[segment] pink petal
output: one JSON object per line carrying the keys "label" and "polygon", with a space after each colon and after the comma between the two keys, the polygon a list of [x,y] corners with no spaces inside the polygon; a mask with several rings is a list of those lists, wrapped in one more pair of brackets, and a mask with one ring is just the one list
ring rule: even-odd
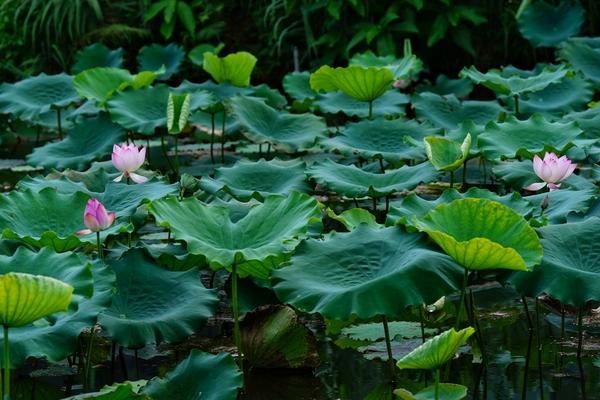
{"label": "pink petal", "polygon": [[92,214],[85,214],[84,217],[84,225],[92,231],[99,231],[100,227],[98,221],[94,215]]}
{"label": "pink petal", "polygon": [[124,176],[124,174],[122,174],[120,175],[114,179],[112,180],[115,182],[120,182]]}
{"label": "pink petal", "polygon": [[538,183],[534,183],[523,188],[526,190],[529,191],[537,191],[541,189],[546,186],[546,182],[536,182]]}
{"label": "pink petal", "polygon": [[134,182],[139,184],[144,183],[148,181],[148,178],[144,176],[134,173],[130,173],[129,175]]}
{"label": "pink petal", "polygon": [[93,232],[89,229],[82,229],[84,230],[80,230],[76,232],[76,235],[79,236],[86,235],[91,233]]}
{"label": "pink petal", "polygon": [[535,155],[533,161],[533,167],[534,171],[538,177],[542,178],[541,173],[542,175],[542,170],[543,162],[538,155]]}
{"label": "pink petal", "polygon": [[577,164],[573,163],[570,165],[569,166],[561,179],[562,180],[564,180],[571,176],[574,171],[577,167]]}
{"label": "pink petal", "polygon": [[557,184],[553,183],[549,183],[548,186],[550,191],[552,191],[560,188],[561,184],[559,183]]}

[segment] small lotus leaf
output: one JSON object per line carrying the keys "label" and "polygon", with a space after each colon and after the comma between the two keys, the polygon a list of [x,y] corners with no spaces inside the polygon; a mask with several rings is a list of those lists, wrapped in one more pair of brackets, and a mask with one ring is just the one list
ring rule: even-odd
{"label": "small lotus leaf", "polygon": [[320,68],[315,72],[311,74],[310,81],[310,85],[313,90],[318,92],[323,91],[327,92],[340,91],[351,97],[361,101],[371,102],[385,93],[390,87],[393,81],[393,75],[391,71],[387,69],[374,67],[364,68],[360,66],[351,66],[343,68],[332,68],[326,65]]}
{"label": "small lotus leaf", "polygon": [[216,355],[201,352],[194,348],[189,356],[163,378],[152,378],[142,392],[155,400],[169,400],[173,399],[184,400],[195,400],[200,398],[204,400],[234,400],[238,398],[238,389],[243,386],[242,372],[238,368],[232,356],[227,353],[220,353]]}
{"label": "small lotus leaf", "polygon": [[230,54],[224,57],[220,57],[210,52],[206,52],[203,56],[203,69],[211,75],[213,79],[219,83],[223,83],[227,82],[234,86],[241,87],[246,87],[250,85],[250,77],[257,60],[253,55],[247,52],[239,52]]}
{"label": "small lotus leaf", "polygon": [[473,327],[468,327],[457,332],[454,328],[444,332],[427,341],[416,349],[411,352],[398,361],[397,366],[401,369],[439,369],[448,361],[453,358],[459,347],[463,345],[475,331]]}
{"label": "small lotus leaf", "polygon": [[329,319],[348,320],[354,315],[362,319],[383,315],[393,318],[399,316],[406,306],[433,302],[440,297],[455,291],[461,279],[461,268],[446,255],[432,251],[421,234],[408,234],[397,228],[374,229],[362,223],[350,233],[331,233],[323,240],[308,240],[299,245],[288,266],[273,273],[274,290],[281,300],[307,312],[320,314]]}
{"label": "small lotus leaf", "polygon": [[545,1],[536,1],[525,8],[517,20],[520,33],[536,47],[553,47],[572,36],[576,36],[579,32],[585,20],[584,16],[585,11],[579,2],[563,1],[556,5],[551,4]]}
{"label": "small lotus leaf", "polygon": [[335,214],[333,210],[329,209],[327,211],[329,217],[339,222],[345,226],[348,231],[352,231],[361,224],[366,224],[373,228],[383,228],[383,226],[377,223],[375,215],[368,211],[364,209],[360,208],[352,208],[352,209],[344,211],[338,215]]}
{"label": "small lotus leaf", "polygon": [[405,166],[395,170],[389,170],[384,173],[371,173],[352,165],[344,165],[328,160],[322,163],[316,164],[307,169],[307,175],[320,185],[342,195],[350,197],[381,197],[396,192],[413,189],[421,183],[427,183],[435,180],[440,174],[428,163],[423,163],[416,166]]}
{"label": "small lotus leaf", "polygon": [[160,80],[166,80],[178,72],[181,64],[185,56],[185,52],[183,48],[174,43],[163,46],[157,43],[143,47],[140,51],[137,58],[140,71],[158,71],[164,66],[165,71],[156,78]]}
{"label": "small lotus leaf", "polygon": [[178,342],[197,332],[214,312],[218,301],[214,292],[203,287],[198,277],[198,270],[194,268],[183,272],[170,271],[159,266],[146,256],[142,249],[133,249],[124,254],[119,260],[109,262],[116,275],[116,293],[113,298],[111,306],[99,315],[98,321],[120,345],[137,348],[151,343]]}
{"label": "small lotus leaf", "polygon": [[432,165],[439,171],[453,171],[459,168],[465,161],[469,154],[471,142],[471,135],[467,134],[462,143],[456,142],[444,137],[436,136],[428,136],[424,138],[425,151]]}
{"label": "small lotus leaf", "polygon": [[156,78],[156,74],[153,72],[145,71],[133,76],[128,70],[116,68],[98,67],[83,71],[76,75],[73,80],[73,85],[79,96],[102,105],[118,90],[122,90],[128,87],[135,89],[139,89],[151,85]]}
{"label": "small lotus leaf", "polygon": [[454,259],[465,268],[475,270],[496,268],[522,270],[530,270],[540,262],[543,250],[536,232],[531,228],[523,217],[512,209],[497,202],[485,199],[475,198],[456,199],[448,204],[441,204],[429,211],[426,215],[415,222],[418,229],[425,232]]}
{"label": "small lotus leaf", "polygon": [[[461,400],[467,397],[468,392],[467,387],[458,384],[446,383],[440,383],[438,387],[438,399],[449,400]],[[414,394],[405,389],[398,389],[394,390],[394,394],[401,400],[436,400],[436,390],[435,385],[431,385]]]}
{"label": "small lotus leaf", "polygon": [[251,208],[247,214],[235,222],[231,221],[231,210],[226,206],[205,205],[193,197],[179,202],[173,196],[152,202],[148,209],[156,218],[158,225],[170,227],[173,237],[186,242],[188,251],[194,254],[201,254],[205,256],[213,269],[230,268],[235,262],[242,276],[251,275],[263,279],[267,279],[271,269],[288,253],[297,245],[297,238],[306,235],[309,224],[322,219],[318,203],[310,196],[295,191],[286,197],[273,195],[266,198],[264,203]]}
{"label": "small lotus leaf", "polygon": [[123,61],[123,49],[121,48],[111,50],[102,43],[95,43],[88,46],[77,52],[75,56],[75,63],[72,67],[71,70],[73,74],[77,74],[85,70],[100,67],[121,68]]}
{"label": "small lotus leaf", "polygon": [[314,145],[317,138],[324,137],[327,127],[323,119],[311,114],[305,114],[297,115],[275,110],[267,105],[261,100],[256,98],[238,96],[231,100],[233,112],[241,124],[246,128],[242,133],[255,143],[272,143],[277,148],[287,152],[291,152],[308,148]]}

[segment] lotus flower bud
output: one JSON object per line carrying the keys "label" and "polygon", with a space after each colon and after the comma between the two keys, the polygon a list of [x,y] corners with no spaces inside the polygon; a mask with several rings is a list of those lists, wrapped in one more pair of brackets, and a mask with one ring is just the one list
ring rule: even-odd
{"label": "lotus flower bud", "polygon": [[78,232],[80,234],[85,234],[93,232],[98,232],[109,228],[114,222],[116,215],[114,212],[109,213],[102,204],[96,198],[88,199],[84,213],[84,225],[89,229]]}

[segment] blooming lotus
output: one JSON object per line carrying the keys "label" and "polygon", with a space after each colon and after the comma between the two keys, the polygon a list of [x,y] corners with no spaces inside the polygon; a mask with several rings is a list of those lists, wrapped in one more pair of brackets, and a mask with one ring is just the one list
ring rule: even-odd
{"label": "blooming lotus", "polygon": [[88,200],[84,213],[84,224],[88,229],[81,230],[77,234],[88,234],[92,232],[98,232],[109,228],[114,222],[116,215],[114,212],[107,212],[102,203],[95,198],[93,198]]}
{"label": "blooming lotus", "polygon": [[122,174],[113,180],[116,182],[120,182],[123,177],[127,178],[131,177],[132,180],[137,183],[142,183],[147,182],[148,178],[135,173],[144,163],[146,154],[146,147],[139,148],[133,144],[123,144],[119,146],[117,144],[113,145],[112,162],[115,168],[122,172]]}
{"label": "blooming lotus", "polygon": [[392,86],[397,89],[403,89],[407,88],[410,84],[410,80],[406,79],[407,80],[402,79],[398,79],[393,82]]}
{"label": "blooming lotus", "polygon": [[539,190],[546,186],[551,190],[554,190],[560,188],[560,182],[568,178],[573,172],[577,166],[574,162],[573,164],[565,155],[559,158],[553,153],[545,153],[543,160],[538,156],[536,154],[533,160],[533,168],[537,176],[543,180],[543,182],[537,182],[525,187],[526,190],[533,191]]}

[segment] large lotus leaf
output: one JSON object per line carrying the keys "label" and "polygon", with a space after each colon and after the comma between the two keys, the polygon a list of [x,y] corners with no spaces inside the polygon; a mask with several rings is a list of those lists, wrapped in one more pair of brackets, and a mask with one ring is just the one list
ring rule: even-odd
{"label": "large lotus leaf", "polygon": [[[62,194],[50,187],[37,192],[27,190],[20,192],[14,191],[5,196],[0,196],[0,225],[2,229],[2,237],[6,239],[18,239],[32,246],[37,247],[51,246],[57,251],[66,251],[74,249],[84,243],[96,244],[96,237],[95,233],[79,236],[75,235],[77,231],[84,229],[83,218],[84,211],[89,195],[81,192],[70,194]],[[128,230],[126,224],[116,221],[111,227],[101,232],[101,239]]]}
{"label": "large lotus leaf", "polygon": [[153,44],[142,48],[139,53],[137,59],[140,71],[159,71],[163,66],[166,70],[156,78],[165,81],[178,72],[185,55],[185,50],[175,43],[172,43],[165,46],[158,44]]}
{"label": "large lotus leaf", "polygon": [[79,99],[77,92],[73,88],[73,77],[64,73],[56,75],[47,75],[43,73],[17,82],[13,84],[3,83],[0,87],[0,112],[15,115],[20,118],[26,120],[33,120],[39,115],[57,107],[64,108]]}
{"label": "large lotus leaf", "polygon": [[68,310],[37,321],[31,325],[10,329],[10,362],[13,367],[21,366],[30,357],[45,357],[51,362],[59,362],[77,349],[79,333],[85,328],[93,325],[100,310],[109,304],[113,289],[114,276],[104,264],[98,263],[92,267],[88,260],[81,257],[74,253],[56,253],[49,248],[44,248],[36,253],[21,246],[12,256],[0,256],[0,274],[4,274],[12,271],[47,276],[67,283],[74,288],[73,299]]}
{"label": "large lotus leaf", "polygon": [[408,79],[415,78],[423,69],[423,62],[413,54],[406,55],[399,59],[395,58],[393,55],[383,56],[376,56],[372,51],[368,51],[361,54],[355,54],[349,61],[349,65],[358,65],[364,67],[376,67],[385,68],[391,71],[393,75],[393,79]]}
{"label": "large lotus leaf", "polygon": [[129,87],[137,89],[151,85],[156,78],[156,73],[148,71],[141,72],[136,75],[132,75],[128,70],[116,68],[104,67],[97,67],[80,72],[73,78],[73,86],[79,95],[91,101],[95,101],[102,106],[117,90],[122,90]]}
{"label": "large lotus leaf", "polygon": [[256,162],[245,160],[240,160],[230,167],[221,167],[216,169],[214,179],[207,176],[201,178],[200,187],[210,193],[216,193],[220,191],[225,191],[240,200],[246,201],[253,197],[261,200],[271,194],[287,194],[293,191],[307,191],[309,188],[305,180],[304,172],[305,164],[294,160],[286,161],[275,159],[268,161],[262,159]]}
{"label": "large lotus leaf", "polygon": [[536,154],[542,154],[546,152],[563,153],[575,145],[582,147],[590,146],[594,141],[585,140],[580,136],[583,131],[573,122],[562,123],[558,121],[549,123],[541,114],[535,114],[527,120],[520,120],[513,116],[509,117],[506,121],[501,123],[491,122],[487,124],[483,133],[478,136],[478,146],[488,160],[493,160],[503,158],[514,158],[518,156],[532,158]]}
{"label": "large lotus leaf", "polygon": [[591,45],[585,41],[570,39],[561,44],[558,54],[560,58],[567,61],[576,70],[581,71],[586,78],[594,82],[597,87],[600,83],[600,48]]}
{"label": "large lotus leaf", "polygon": [[194,348],[189,356],[163,378],[153,378],[142,391],[155,400],[170,400],[174,399],[181,400],[234,400],[238,398],[238,389],[243,387],[242,373],[238,368],[232,356],[227,353],[220,353],[216,355],[201,352]]}
{"label": "large lotus leaf", "polygon": [[306,99],[313,99],[317,97],[317,93],[311,89],[309,80],[310,78],[310,74],[307,70],[303,72],[293,72],[286,74],[283,80],[283,87],[286,93],[295,100],[302,101]]}
{"label": "large lotus leaf", "polygon": [[291,114],[276,110],[265,104],[261,99],[237,96],[231,100],[232,109],[237,118],[245,128],[244,133],[253,143],[272,143],[276,148],[286,151],[294,151],[309,148],[314,145],[317,138],[324,137],[327,127],[323,119],[311,114]]}
{"label": "large lotus leaf", "polygon": [[524,77],[519,74],[514,74],[507,76],[499,70],[493,69],[485,73],[480,72],[473,66],[469,68],[464,68],[460,73],[460,77],[467,77],[477,84],[481,84],[497,93],[511,96],[520,95],[541,90],[545,88],[549,85],[557,82],[564,78],[569,72],[565,65],[560,64],[557,66],[548,65],[534,75]]}
{"label": "large lotus leaf", "polygon": [[381,197],[396,192],[411,190],[421,183],[427,183],[436,180],[439,174],[429,163],[423,163],[416,166],[404,166],[395,170],[389,170],[384,173],[371,173],[352,165],[344,165],[329,160],[314,165],[307,169],[307,175],[321,186],[345,196],[352,197]]}
{"label": "large lotus leaf", "polygon": [[[369,111],[369,104],[355,99],[341,92],[334,92],[332,93],[319,94],[314,104],[322,112],[334,114],[340,112],[350,116],[368,117]],[[373,101],[372,108],[372,116],[375,117],[393,115],[403,115],[405,112],[405,105],[410,101],[408,96],[395,90],[389,90]]]}
{"label": "large lotus leaf", "polygon": [[473,90],[473,85],[472,81],[466,78],[452,79],[443,74],[437,76],[434,84],[425,84],[419,85],[414,89],[418,93],[429,92],[443,96],[453,95],[459,98],[466,98]]}
{"label": "large lotus leaf", "polygon": [[230,215],[231,211],[228,207],[222,206],[206,205],[193,197],[179,202],[173,196],[152,202],[149,208],[159,225],[170,227],[173,238],[187,242],[188,252],[196,254],[201,254],[205,256],[213,269],[230,268],[235,262],[241,275],[252,275],[266,280],[273,266],[297,245],[297,238],[306,234],[309,224],[321,219],[320,207],[312,197],[298,192],[293,192],[286,197],[273,195],[266,198],[263,204],[255,206],[240,220],[233,222]]}
{"label": "large lotus leaf", "polygon": [[424,136],[435,134],[438,130],[424,127],[414,120],[391,120],[377,119],[371,121],[367,120],[349,124],[337,135],[332,138],[323,141],[324,145],[332,150],[337,150],[346,155],[359,155],[367,159],[378,158],[393,162],[403,160],[426,159],[423,144]]}
{"label": "large lotus leaf", "polygon": [[318,313],[329,319],[347,320],[354,316],[364,319],[385,315],[391,318],[398,317],[408,305],[429,304],[443,296],[455,291],[459,285],[462,273],[460,268],[447,256],[430,249],[422,235],[406,233],[397,228],[374,229],[362,224],[349,233],[331,233],[323,240],[308,240],[299,245],[289,265],[273,273],[274,289],[281,300],[307,312]]}
{"label": "large lotus leaf", "polygon": [[[573,214],[584,214],[589,210],[598,196],[597,188],[582,190],[558,190],[525,197],[532,205],[537,206],[539,211],[539,206],[547,195],[548,197],[548,207],[544,212],[544,216],[553,224],[560,224],[566,222],[569,217]],[[535,216],[539,216],[539,212]]]}
{"label": "large lotus leaf", "polygon": [[220,57],[215,54],[208,52],[204,53],[203,65],[203,69],[211,75],[213,79],[219,83],[229,83],[234,86],[241,87],[246,87],[250,85],[250,77],[257,61],[256,57],[249,53],[244,51],[230,54],[224,57]]}
{"label": "large lotus leaf", "polygon": [[530,270],[541,261],[542,253],[542,247],[535,231],[520,214],[508,207],[497,202],[485,199],[476,198],[456,199],[448,204],[441,204],[432,209],[424,216],[415,222],[418,229],[425,232],[454,259],[465,268],[474,270],[502,268],[503,269]]}
{"label": "large lotus leaf", "polygon": [[394,79],[391,71],[384,68],[354,66],[333,68],[326,65],[320,68],[315,72],[311,74],[310,81],[310,85],[313,90],[318,92],[321,91],[327,92],[340,91],[349,96],[357,100],[371,102],[385,93],[390,87]]}
{"label": "large lotus leaf", "polygon": [[585,11],[579,2],[574,2],[565,0],[556,5],[551,4],[544,1],[537,1],[527,6],[523,11],[517,20],[520,33],[536,47],[553,47],[567,39],[578,34],[583,23]]}
{"label": "large lotus leaf", "polygon": [[566,122],[575,121],[580,128],[584,131],[584,136],[589,137],[596,138],[600,138],[600,107],[594,107],[580,112],[572,112],[564,116],[563,119]]}
{"label": "large lotus leaf", "polygon": [[75,63],[72,67],[71,70],[73,74],[77,74],[85,70],[98,67],[121,68],[123,61],[123,49],[121,48],[111,50],[102,43],[94,43],[77,52],[75,56]]}
{"label": "large lotus leaf", "polygon": [[127,381],[120,383],[114,383],[109,386],[105,386],[97,392],[84,393],[68,397],[62,400],[87,400],[91,399],[104,400],[130,400],[134,399],[141,400],[152,400],[148,396],[139,393],[139,392],[147,382],[146,380],[140,380],[136,381]]}
{"label": "large lotus leaf", "polygon": [[466,120],[470,120],[477,124],[484,124],[490,121],[498,118],[499,114],[506,111],[495,101],[459,101],[453,94],[445,96],[441,96],[433,93],[421,93],[413,96],[412,102],[416,110],[417,117],[422,120],[428,121],[437,126],[447,129],[454,129]]}
{"label": "large lotus leaf", "polygon": [[183,272],[170,271],[159,266],[146,256],[142,249],[134,249],[129,251],[118,260],[109,262],[116,275],[116,290],[111,306],[99,315],[98,321],[120,345],[133,348],[138,348],[150,343],[179,342],[197,332],[214,313],[218,300],[214,291],[204,288],[200,282],[198,270],[194,268]]}
{"label": "large lotus leaf", "polygon": [[593,217],[580,222],[545,226],[538,230],[542,238],[541,242],[544,248],[544,255],[542,260],[541,267],[530,273],[516,272],[509,278],[509,282],[515,286],[519,292],[527,296],[536,297],[544,292],[562,303],[577,307],[584,306],[587,302],[600,300],[600,265],[598,261],[600,257],[600,218]]}
{"label": "large lotus leaf", "polygon": [[10,272],[0,276],[0,323],[9,327],[19,327],[28,325],[37,320],[60,311],[66,311],[72,299],[73,287],[61,281],[49,277],[18,272]]}
{"label": "large lotus leaf", "polygon": [[461,400],[467,397],[468,391],[467,387],[458,384],[446,383],[440,383],[437,388],[438,396],[436,399],[436,390],[435,385],[431,385],[414,394],[405,389],[398,389],[394,390],[394,394],[401,400],[434,400],[441,399],[446,400]]}
{"label": "large lotus leaf", "polygon": [[465,161],[469,154],[471,143],[471,135],[467,134],[462,142],[455,142],[445,137],[435,136],[428,136],[424,138],[425,150],[429,160],[436,170],[441,171],[453,171],[459,168]]}
{"label": "large lotus leaf", "polygon": [[444,204],[460,198],[482,198],[495,201],[513,209],[518,213],[525,216],[531,216],[535,207],[531,204],[517,192],[515,192],[502,196],[488,190],[474,187],[463,194],[454,189],[449,189],[444,191],[441,196],[434,200],[426,200],[413,193],[397,202],[391,203],[386,223],[387,225],[396,224],[412,224],[412,217],[414,216],[420,219],[431,210],[440,204]]}
{"label": "large lotus leaf", "polygon": [[66,137],[59,142],[51,142],[41,147],[35,149],[27,157],[27,161],[30,165],[43,167],[47,169],[53,168],[61,170],[66,168],[85,169],[94,161],[111,154],[113,144],[123,142],[126,133],[123,128],[109,120],[107,116],[103,115],[94,118],[82,120],[66,132]]}
{"label": "large lotus leaf", "polygon": [[475,331],[473,327],[468,327],[457,332],[455,329],[451,329],[429,340],[398,361],[397,366],[401,369],[439,369],[448,361],[453,358],[459,347],[463,345]]}
{"label": "large lotus leaf", "polygon": [[106,105],[112,120],[127,129],[132,131],[141,133],[145,135],[153,135],[157,127],[166,127],[167,123],[167,116],[166,112],[168,103],[169,93],[169,87],[165,85],[159,85],[152,87],[148,87],[136,90],[129,90],[117,92],[107,101]]}

